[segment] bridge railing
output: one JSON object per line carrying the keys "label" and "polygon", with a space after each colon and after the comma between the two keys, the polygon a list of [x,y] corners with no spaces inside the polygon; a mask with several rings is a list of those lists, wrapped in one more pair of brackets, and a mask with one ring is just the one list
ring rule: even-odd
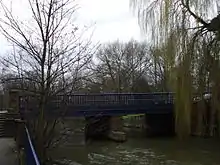
{"label": "bridge railing", "polygon": [[[47,102],[48,103],[48,107],[62,107],[68,105],[80,106],[93,105],[97,106],[110,105],[145,105],[149,103],[159,103],[157,102],[171,103],[171,105],[174,101],[174,93],[168,92],[158,92],[154,93],[111,93],[83,94],[63,95],[59,95],[51,97]],[[35,97],[31,96],[24,96],[20,97],[20,107],[23,109],[37,109],[38,101],[39,100]]]}
{"label": "bridge railing", "polygon": [[25,125],[24,141],[24,146],[25,160],[24,160],[26,165],[40,165],[40,161],[39,160],[36,152],[34,148],[34,146],[32,142],[32,140],[28,129]]}
{"label": "bridge railing", "polygon": [[112,104],[110,105],[119,104],[129,105],[132,104],[139,104],[149,102],[157,102],[164,101],[168,103],[172,103],[173,101],[173,94],[171,93],[134,93],[130,94],[124,93],[117,94],[117,93],[106,93],[104,94],[87,94],[67,95],[59,95],[54,98],[52,102],[58,105],[63,103],[64,101],[66,104],[81,105],[91,104],[94,105],[107,105]]}
{"label": "bridge railing", "polygon": [[[48,111],[49,112],[58,110],[61,106],[63,110],[65,107],[69,107],[69,109],[78,109],[88,107],[99,108],[103,107],[104,109],[109,108],[120,107],[124,106],[125,107],[131,106],[136,107],[134,106],[141,107],[146,107],[146,105],[156,104],[159,103],[166,104],[173,103],[173,93],[166,92],[164,93],[159,92],[157,93],[109,93],[99,94],[85,94],[63,95],[59,95],[51,97],[48,101],[46,106]],[[38,98],[31,96],[27,96],[23,97],[24,96],[20,97],[20,110],[26,113],[35,111],[36,110],[40,108],[36,107],[39,105],[37,100]],[[87,108],[88,110],[92,108]]]}

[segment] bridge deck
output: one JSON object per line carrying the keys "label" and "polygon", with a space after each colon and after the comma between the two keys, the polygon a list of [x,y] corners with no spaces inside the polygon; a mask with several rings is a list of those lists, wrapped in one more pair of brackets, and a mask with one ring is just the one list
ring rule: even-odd
{"label": "bridge deck", "polygon": [[15,149],[16,147],[15,142],[13,138],[0,138],[0,165],[18,165],[19,163],[17,158],[17,154]]}

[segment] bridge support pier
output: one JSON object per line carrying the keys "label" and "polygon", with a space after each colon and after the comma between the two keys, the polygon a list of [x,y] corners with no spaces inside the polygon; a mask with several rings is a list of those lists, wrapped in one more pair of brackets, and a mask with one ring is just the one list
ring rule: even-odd
{"label": "bridge support pier", "polygon": [[169,113],[165,114],[147,114],[145,115],[146,125],[146,133],[148,137],[163,136],[174,136],[175,134],[175,123],[174,114],[172,113]]}
{"label": "bridge support pier", "polygon": [[110,116],[92,116],[90,117],[86,117],[85,134],[85,140],[87,141],[88,139],[99,140],[106,139],[110,129]]}
{"label": "bridge support pier", "polygon": [[126,141],[126,135],[124,131],[124,126],[122,118],[119,116],[112,116],[110,120],[110,130],[108,134],[108,138],[111,140],[118,142],[122,142]]}
{"label": "bridge support pier", "polygon": [[121,118],[122,117],[114,116],[103,116],[95,117],[97,116],[94,116],[90,117],[86,117],[85,134],[85,140],[87,141],[88,139],[97,140],[111,140],[119,142],[123,142],[126,140],[126,136],[123,130],[123,122]]}

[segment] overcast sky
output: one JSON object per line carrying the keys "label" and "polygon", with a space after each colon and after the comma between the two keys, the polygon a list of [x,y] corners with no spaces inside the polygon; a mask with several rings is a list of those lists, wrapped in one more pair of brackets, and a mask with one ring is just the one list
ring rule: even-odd
{"label": "overcast sky", "polygon": [[79,11],[79,15],[78,20],[82,22],[84,24],[88,24],[95,23],[94,28],[95,26],[95,31],[94,33],[93,40],[104,42],[108,41],[112,41],[118,39],[125,41],[129,40],[132,38],[137,40],[141,39],[140,30],[138,24],[138,22],[137,17],[134,16],[132,12],[129,8],[129,0],[80,0],[80,4],[81,8]]}
{"label": "overcast sky", "polygon": [[[94,31],[92,39],[94,42],[99,42],[101,43],[106,42],[113,41],[118,39],[123,41],[127,41],[131,39],[141,40],[140,29],[139,29],[137,17],[133,15],[133,14],[129,7],[129,0],[76,0],[80,8],[77,12],[77,23],[83,25],[92,25],[90,32]],[[27,12],[25,15],[25,7],[27,0],[13,0],[12,3],[16,6],[14,11],[17,17],[24,19],[28,16]],[[2,53],[5,48],[7,43],[1,35],[0,37],[0,49]],[[10,3],[10,0],[6,0],[5,3]]]}

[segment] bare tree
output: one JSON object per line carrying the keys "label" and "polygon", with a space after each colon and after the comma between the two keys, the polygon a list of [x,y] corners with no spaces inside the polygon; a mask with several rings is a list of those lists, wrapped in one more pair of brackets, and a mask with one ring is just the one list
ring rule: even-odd
{"label": "bare tree", "polygon": [[96,83],[99,83],[102,87],[104,91],[124,92],[135,92],[135,88],[137,87],[137,83],[142,77],[147,75],[148,68],[151,64],[150,62],[150,58],[148,55],[148,48],[146,44],[137,42],[133,40],[127,43],[121,43],[118,41],[108,44],[102,46],[97,53],[98,64],[93,71],[96,72]]}
{"label": "bare tree", "polygon": [[[55,129],[59,118],[55,118],[51,121],[47,120],[45,115],[47,102],[50,97],[54,95],[67,92],[70,93],[75,89],[74,86],[78,81],[79,77],[83,77],[83,71],[91,59],[95,49],[91,45],[90,40],[85,42],[82,41],[82,37],[83,33],[80,32],[78,27],[74,24],[74,16],[77,6],[72,0],[43,0],[28,0],[31,19],[28,21],[23,20],[21,21],[16,18],[11,10],[1,0],[1,10],[5,13],[1,20],[0,28],[2,33],[6,38],[10,42],[14,45],[14,50],[11,56],[4,58],[3,62],[11,71],[16,70],[20,78],[29,80],[35,83],[39,99],[39,114],[32,130],[35,146],[42,162],[45,162],[47,158],[47,150],[53,143]],[[29,75],[30,72],[34,73],[34,77]]]}

